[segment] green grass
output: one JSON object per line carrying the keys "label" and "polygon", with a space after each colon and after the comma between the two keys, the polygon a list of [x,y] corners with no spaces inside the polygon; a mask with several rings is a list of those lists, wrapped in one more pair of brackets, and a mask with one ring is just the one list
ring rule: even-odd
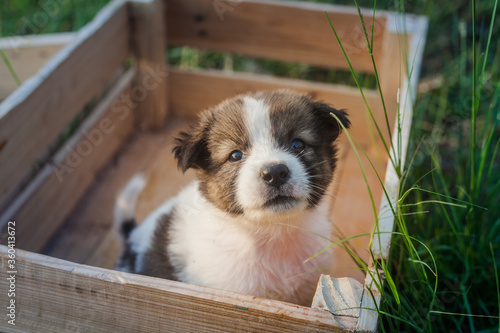
{"label": "green grass", "polygon": [[[409,260],[408,247],[396,238],[391,253],[392,271],[402,303],[397,305],[391,292],[387,292],[382,309],[405,319],[401,322],[384,317],[383,325],[388,331],[407,330],[410,323],[425,331],[499,331],[498,306],[499,293],[496,284],[496,266],[500,259],[500,214],[498,189],[500,184],[499,161],[495,146],[499,143],[498,121],[500,88],[498,84],[500,69],[499,49],[486,51],[489,42],[498,40],[500,36],[498,26],[489,29],[494,3],[477,5],[474,12],[471,2],[464,2],[464,17],[456,17],[454,21],[458,32],[448,47],[455,48],[455,57],[451,57],[440,73],[443,78],[441,86],[417,97],[413,132],[409,150],[414,156],[407,172],[406,187],[415,185],[448,196],[444,198],[423,191],[412,191],[406,200],[415,203],[438,199],[445,203],[418,206],[403,209],[403,213],[414,212],[420,213],[403,220],[409,234],[425,242],[436,261],[435,270],[437,275],[422,276],[420,267]],[[448,205],[452,201],[449,196],[487,208],[487,210],[471,205],[460,207]],[[420,246],[416,245],[416,250],[424,262],[429,262],[429,254]]]}
{"label": "green grass", "polygon": [[[391,252],[391,271],[397,293],[386,284],[381,310],[393,316],[383,316],[381,331],[499,331],[497,274],[496,266],[500,259],[500,216],[498,188],[500,183],[499,164],[496,146],[499,141],[497,124],[500,92],[498,82],[500,67],[497,50],[486,53],[487,44],[499,38],[498,27],[489,28],[494,3],[489,7],[482,7],[482,12],[475,11],[475,16],[455,19],[457,29],[469,25],[470,29],[464,29],[441,48],[456,48],[456,53],[439,73],[443,78],[442,85],[417,97],[412,134],[410,142],[408,167],[401,192],[409,194],[404,199],[412,206],[400,206],[401,214],[414,214],[403,218],[399,214],[397,230],[415,237],[425,244],[405,242],[404,237],[394,237]],[[432,48],[434,15],[440,10],[430,7],[431,28],[428,39]],[[475,205],[455,205],[455,198]],[[427,8],[424,0],[422,8]]]}
{"label": "green grass", "polygon": [[[375,8],[427,15],[430,22],[420,79],[421,83],[414,110],[413,124],[399,203],[395,212],[397,224],[392,243],[381,307],[381,320],[380,331],[395,332],[427,331],[432,332],[500,332],[500,292],[498,268],[500,264],[500,141],[499,113],[500,105],[500,19],[491,24],[495,1],[479,1],[463,0],[444,2],[423,0],[402,1],[378,0]],[[36,0],[0,1],[0,35],[7,36],[29,33],[42,33],[76,30],[85,24],[107,1],[65,1],[58,14],[50,17],[46,24],[32,25],[27,24],[45,11]],[[350,72],[326,70],[309,66],[250,59],[234,55],[211,53],[182,48],[169,49],[169,60],[173,65],[255,71],[290,77],[327,82],[346,81],[357,85]],[[376,78],[355,73],[361,87],[376,87]],[[325,0],[324,2],[354,5],[352,0]],[[358,2],[361,7],[373,8],[373,2],[367,0]],[[333,32],[331,43],[337,43]]]}
{"label": "green grass", "polygon": [[17,75],[11,64],[9,59],[8,58],[2,50],[0,50],[0,56],[7,67],[11,76],[13,77],[16,82],[17,86],[21,85],[21,81]]}
{"label": "green grass", "polygon": [[50,1],[30,0],[16,0],[14,1],[4,1],[0,2],[0,36],[7,37],[18,35],[24,35],[48,33],[60,32],[75,31],[84,26],[109,0],[87,0],[83,1],[75,0],[64,1],[54,0]]}
{"label": "green grass", "polygon": [[[499,49],[493,50],[491,42],[499,39],[499,29],[494,24],[492,12],[497,4],[491,1],[482,7],[472,2],[462,18],[457,15],[451,23],[457,22],[458,38],[439,45],[442,50],[457,48],[456,52],[439,72],[442,79],[439,86],[417,97],[409,154],[399,201],[394,213],[397,223],[392,244],[389,269],[384,269],[387,278],[381,308],[381,331],[435,331],[496,332],[500,330],[498,277],[497,264],[500,259],[500,210],[498,206],[500,180],[498,150],[500,141],[498,127],[500,87],[498,77],[500,72]],[[427,55],[433,50],[433,38],[439,38],[443,31],[435,30],[443,25],[443,14],[448,8],[435,6],[428,1],[420,1],[415,12],[422,13],[417,8],[428,8],[427,14],[431,20]],[[437,60],[424,58],[423,70],[425,78],[427,64]],[[398,10],[405,11],[399,3]]]}

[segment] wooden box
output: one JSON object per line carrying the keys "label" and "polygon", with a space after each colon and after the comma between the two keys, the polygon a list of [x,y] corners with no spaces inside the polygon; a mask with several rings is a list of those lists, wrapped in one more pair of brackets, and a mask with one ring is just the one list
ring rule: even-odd
{"label": "wooden box", "polygon": [[[0,69],[0,126],[0,225],[1,229],[0,332],[111,332],[210,331],[376,331],[380,296],[374,277],[381,260],[387,259],[394,218],[389,208],[397,196],[399,180],[372,120],[358,88],[346,85],[318,83],[245,73],[167,68],[165,46],[188,46],[261,58],[347,70],[348,66],[326,17],[327,12],[356,71],[369,74],[374,73],[357,10],[340,6],[296,2],[247,0],[234,1],[204,0],[113,0],[94,19],[78,33],[3,38],[0,45],[24,83],[18,89],[1,62]],[[237,93],[283,87],[313,93],[316,98],[348,110],[353,124],[350,134],[366,152],[385,185],[388,196],[384,196],[379,180],[366,158],[361,158],[376,205],[380,204],[376,219],[365,182],[353,150],[344,134],[340,142],[339,166],[330,192],[333,198],[331,215],[337,232],[332,237],[332,242],[352,237],[348,245],[367,263],[369,271],[358,270],[341,244],[334,247],[336,258],[329,276],[322,276],[312,308],[176,282],[112,271],[121,247],[111,227],[114,200],[119,189],[137,172],[145,172],[151,181],[139,199],[137,217],[140,221],[158,204],[173,194],[194,177],[193,172],[181,177],[170,153],[173,135],[186,126],[199,111]],[[364,95],[385,140],[394,144],[393,157],[404,159],[411,120],[413,102],[427,25],[426,18],[380,11],[363,10],[365,25],[370,34],[373,26],[373,51],[388,116],[388,128],[378,90],[364,89]],[[89,102],[94,100],[92,112],[63,144],[54,148],[54,143]],[[375,257],[370,258],[369,243]],[[378,231],[370,242],[372,230]]]}

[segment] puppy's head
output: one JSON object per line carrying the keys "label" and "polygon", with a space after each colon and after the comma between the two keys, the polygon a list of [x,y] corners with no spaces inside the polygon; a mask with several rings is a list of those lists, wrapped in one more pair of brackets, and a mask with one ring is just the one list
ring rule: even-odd
{"label": "puppy's head", "polygon": [[188,132],[181,133],[173,150],[179,167],[183,172],[190,168],[197,169],[200,182],[200,189],[204,196],[217,207],[233,215],[240,215],[255,219],[267,219],[286,215],[315,207],[323,196],[327,187],[331,181],[336,162],[334,142],[341,131],[341,126],[331,114],[336,115],[346,128],[350,125],[345,112],[322,103],[313,101],[310,97],[287,90],[280,90],[236,96],[202,113],[199,123]]}

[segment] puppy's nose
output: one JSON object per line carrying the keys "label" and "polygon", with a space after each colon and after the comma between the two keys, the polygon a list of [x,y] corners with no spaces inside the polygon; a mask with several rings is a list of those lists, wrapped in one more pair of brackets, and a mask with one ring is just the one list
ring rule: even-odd
{"label": "puppy's nose", "polygon": [[261,176],[264,182],[269,185],[277,188],[286,182],[289,177],[289,171],[288,167],[284,164],[275,164],[277,165],[272,165],[264,167],[261,172]]}

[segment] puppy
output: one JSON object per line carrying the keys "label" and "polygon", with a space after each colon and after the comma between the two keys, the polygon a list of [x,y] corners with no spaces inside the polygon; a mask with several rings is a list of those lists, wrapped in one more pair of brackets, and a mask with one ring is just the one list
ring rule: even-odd
{"label": "puppy", "polygon": [[137,226],[133,220],[135,201],[145,182],[141,177],[134,178],[119,196],[115,216],[125,237],[125,249],[117,265],[119,270],[170,279],[262,297],[269,297],[298,304],[309,305],[320,273],[332,265],[331,253],[325,252],[315,255],[328,246],[331,227],[326,190],[331,181],[336,164],[334,143],[342,129],[332,113],[348,128],[350,124],[346,113],[301,94],[284,90],[235,96],[202,113],[198,124],[186,133],[180,133],[173,151],[179,167],[184,173],[189,167],[197,170],[198,180],[185,187],[177,196],[168,200]]}

